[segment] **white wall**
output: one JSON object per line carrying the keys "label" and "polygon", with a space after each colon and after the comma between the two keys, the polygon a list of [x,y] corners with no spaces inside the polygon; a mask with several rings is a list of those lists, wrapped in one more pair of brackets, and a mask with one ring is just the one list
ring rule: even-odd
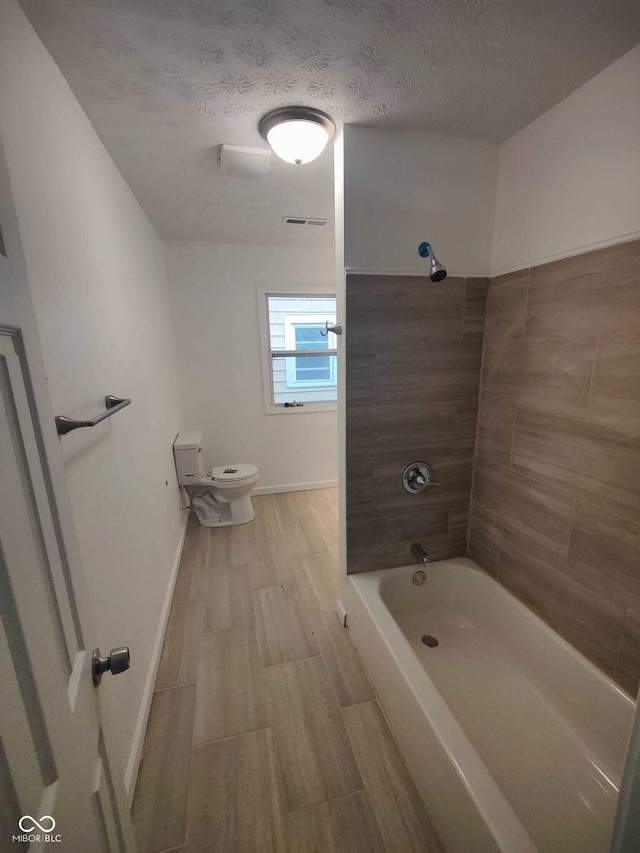
{"label": "white wall", "polygon": [[257,285],[286,289],[288,285],[305,284],[325,286],[330,293],[335,289],[333,253],[325,248],[312,249],[277,246],[239,246],[205,243],[166,242],[165,247],[167,269],[177,342],[183,412],[183,428],[202,429],[206,467],[235,462],[254,463],[260,468],[260,488],[337,480],[337,412],[294,412],[266,415],[264,410],[257,296]]}
{"label": "white wall", "polygon": [[344,130],[345,265],[350,269],[414,272],[428,272],[427,262],[418,255],[418,245],[425,240],[429,240],[451,275],[485,275],[489,273],[498,157],[498,146],[492,143],[433,133],[375,129],[347,126]]}
{"label": "white wall", "polygon": [[501,145],[492,263],[493,275],[615,242],[640,236],[640,49],[639,45]]}
{"label": "white wall", "polygon": [[132,397],[132,405],[97,428],[71,433],[59,441],[99,642],[103,654],[116,645],[130,645],[132,655],[131,672],[102,682],[101,693],[118,715],[118,752],[123,773],[127,763],[170,575],[182,527],[171,445],[180,425],[175,353],[161,242],[105,150],[76,99],[15,0],[0,0],[0,133],[7,160],[54,412],[87,418],[103,409],[105,393]]}

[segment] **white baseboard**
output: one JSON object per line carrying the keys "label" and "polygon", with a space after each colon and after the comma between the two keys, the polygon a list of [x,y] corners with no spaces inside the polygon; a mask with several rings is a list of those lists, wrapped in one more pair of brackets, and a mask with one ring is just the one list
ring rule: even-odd
{"label": "white baseboard", "polygon": [[251,491],[251,495],[259,495],[280,493],[296,491],[302,491],[338,487],[338,480],[328,480],[326,481],[319,481],[307,483],[299,483],[258,487]]}
{"label": "white baseboard", "polygon": [[141,757],[161,654],[172,600],[188,522],[188,514],[184,514],[183,525],[176,551],[158,627],[152,655],[141,702],[124,779],[126,794],[130,809],[132,805]]}

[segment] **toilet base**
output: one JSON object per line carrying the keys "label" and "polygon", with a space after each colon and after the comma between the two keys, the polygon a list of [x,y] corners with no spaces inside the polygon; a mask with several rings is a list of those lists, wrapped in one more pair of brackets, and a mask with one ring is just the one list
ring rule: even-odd
{"label": "toilet base", "polygon": [[227,502],[222,502],[215,500],[209,491],[205,504],[198,505],[198,500],[194,504],[195,493],[192,499],[192,507],[201,526],[211,528],[233,526],[248,523],[255,519],[255,514],[250,495],[246,494],[232,499]]}

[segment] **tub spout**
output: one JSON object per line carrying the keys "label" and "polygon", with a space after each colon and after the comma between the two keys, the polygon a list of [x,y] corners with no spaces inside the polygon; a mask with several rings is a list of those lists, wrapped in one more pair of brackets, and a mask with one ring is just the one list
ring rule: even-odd
{"label": "tub spout", "polygon": [[423,547],[418,543],[414,543],[410,548],[410,552],[414,557],[422,562],[425,566],[432,561],[431,559]]}

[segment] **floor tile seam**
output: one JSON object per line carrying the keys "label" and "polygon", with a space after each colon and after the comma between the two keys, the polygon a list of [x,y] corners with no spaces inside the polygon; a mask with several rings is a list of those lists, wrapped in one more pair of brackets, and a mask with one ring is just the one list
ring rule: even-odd
{"label": "floor tile seam", "polygon": [[285,661],[274,664],[263,665],[263,670],[269,670],[274,669],[278,667],[286,666],[290,664],[308,660],[312,660],[323,657],[321,652],[318,652],[317,654]]}
{"label": "floor tile seam", "polygon": [[204,630],[201,632],[201,636],[213,634],[219,634],[235,630],[241,628],[245,628],[253,626],[257,626],[255,620],[252,622],[248,622],[236,625],[228,626],[227,627],[209,630]]}
{"label": "floor tile seam", "polygon": [[192,744],[192,754],[197,749],[213,744],[231,740],[242,737],[257,732],[266,731],[270,731],[271,725],[250,729],[230,735],[222,736],[224,737],[215,738],[200,742],[196,742],[194,737]]}
{"label": "floor tile seam", "polygon": [[153,694],[154,695],[157,693],[165,692],[169,690],[173,690],[185,687],[195,687],[198,683],[195,681],[178,684],[170,685],[163,687],[154,689]]}
{"label": "floor tile seam", "polygon": [[362,787],[346,793],[340,794],[330,797],[293,809],[286,811],[280,811],[283,816],[295,814],[304,810],[345,798],[357,793],[365,793],[369,796],[366,786],[363,783]]}

